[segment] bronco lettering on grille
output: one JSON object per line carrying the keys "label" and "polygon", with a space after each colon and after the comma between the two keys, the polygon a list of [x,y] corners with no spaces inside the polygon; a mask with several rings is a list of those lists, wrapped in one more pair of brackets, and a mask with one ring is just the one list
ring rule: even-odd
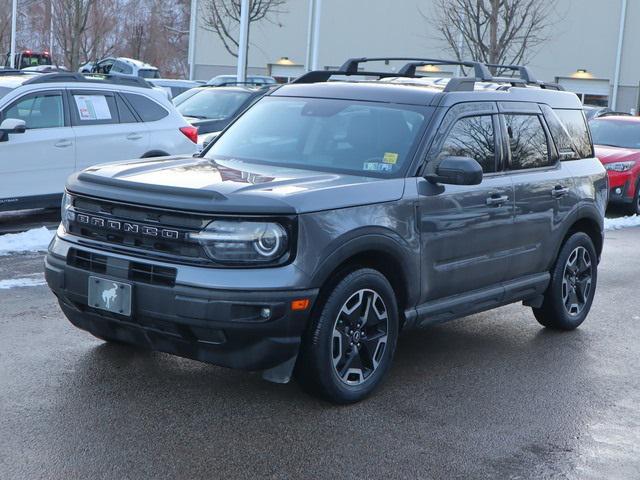
{"label": "bronco lettering on grille", "polygon": [[123,222],[85,214],[77,214],[75,218],[77,222],[95,227],[104,228],[111,230],[123,231],[125,233],[140,234],[151,237],[159,237],[171,240],[178,240],[182,236],[178,230],[161,228],[129,222]]}

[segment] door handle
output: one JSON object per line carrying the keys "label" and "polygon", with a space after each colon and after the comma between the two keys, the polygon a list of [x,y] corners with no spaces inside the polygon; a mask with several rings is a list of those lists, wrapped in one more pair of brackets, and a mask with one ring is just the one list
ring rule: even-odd
{"label": "door handle", "polygon": [[54,144],[55,147],[60,148],[66,148],[72,146],[72,141],[68,140],[61,140]]}
{"label": "door handle", "polygon": [[128,134],[126,138],[129,140],[138,140],[142,138],[142,135],[134,133]]}
{"label": "door handle", "polygon": [[500,206],[507,202],[509,199],[509,197],[505,195],[501,195],[495,194],[493,195],[492,195],[486,199],[486,205],[489,206]]}
{"label": "door handle", "polygon": [[551,192],[551,195],[555,198],[560,198],[565,196],[569,194],[570,191],[569,188],[565,187],[561,185],[557,185]]}

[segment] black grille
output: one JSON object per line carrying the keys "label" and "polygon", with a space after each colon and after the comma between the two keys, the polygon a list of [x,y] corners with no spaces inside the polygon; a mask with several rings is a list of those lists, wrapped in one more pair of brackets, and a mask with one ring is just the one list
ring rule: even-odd
{"label": "black grille", "polygon": [[67,264],[77,268],[95,273],[106,273],[107,267],[107,258],[106,256],[75,249],[70,249],[67,258]]}
{"label": "black grille", "polygon": [[189,263],[211,263],[199,243],[189,238],[189,233],[201,231],[211,220],[211,218],[185,213],[168,211],[150,207],[138,207],[79,196],[74,198],[73,210],[76,215],[69,219],[69,233],[84,238],[112,246],[116,249],[133,249],[161,257],[180,258]]}
{"label": "black grille", "polygon": [[73,267],[90,272],[94,273],[111,275],[116,277],[130,280],[135,282],[174,287],[177,273],[175,268],[159,266],[140,262],[131,262],[113,258],[103,255],[85,251],[79,249],[71,248],[68,253],[67,258],[67,264]]}
{"label": "black grille", "polygon": [[176,268],[164,267],[136,262],[131,262],[129,269],[129,279],[135,281],[159,285],[174,286],[176,277]]}

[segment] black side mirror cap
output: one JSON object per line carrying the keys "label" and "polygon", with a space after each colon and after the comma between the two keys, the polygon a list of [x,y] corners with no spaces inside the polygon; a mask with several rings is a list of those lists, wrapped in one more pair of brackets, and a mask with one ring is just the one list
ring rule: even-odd
{"label": "black side mirror cap", "polygon": [[449,156],[441,159],[435,167],[435,173],[426,175],[427,180],[437,183],[456,185],[477,185],[482,182],[483,174],[482,167],[475,159],[468,157]]}

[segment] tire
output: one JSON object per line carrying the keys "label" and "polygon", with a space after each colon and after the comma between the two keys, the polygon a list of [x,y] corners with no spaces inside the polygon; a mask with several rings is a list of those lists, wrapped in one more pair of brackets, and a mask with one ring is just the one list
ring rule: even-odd
{"label": "tire", "polygon": [[626,208],[628,213],[632,215],[640,215],[640,179],[636,184],[635,193],[632,201]]}
{"label": "tire", "polygon": [[543,303],[540,308],[533,308],[534,316],[541,325],[548,328],[567,331],[575,329],[582,324],[588,314],[592,304],[597,284],[597,254],[591,238],[583,232],[577,232],[567,239],[561,249],[551,274],[551,281],[545,294]]}
{"label": "tire", "polygon": [[380,384],[391,364],[396,346],[399,328],[397,303],[394,291],[386,277],[376,270],[364,268],[352,272],[342,279],[320,302],[314,310],[309,327],[304,337],[296,372],[297,379],[306,390],[337,404],[355,403],[365,398]]}

